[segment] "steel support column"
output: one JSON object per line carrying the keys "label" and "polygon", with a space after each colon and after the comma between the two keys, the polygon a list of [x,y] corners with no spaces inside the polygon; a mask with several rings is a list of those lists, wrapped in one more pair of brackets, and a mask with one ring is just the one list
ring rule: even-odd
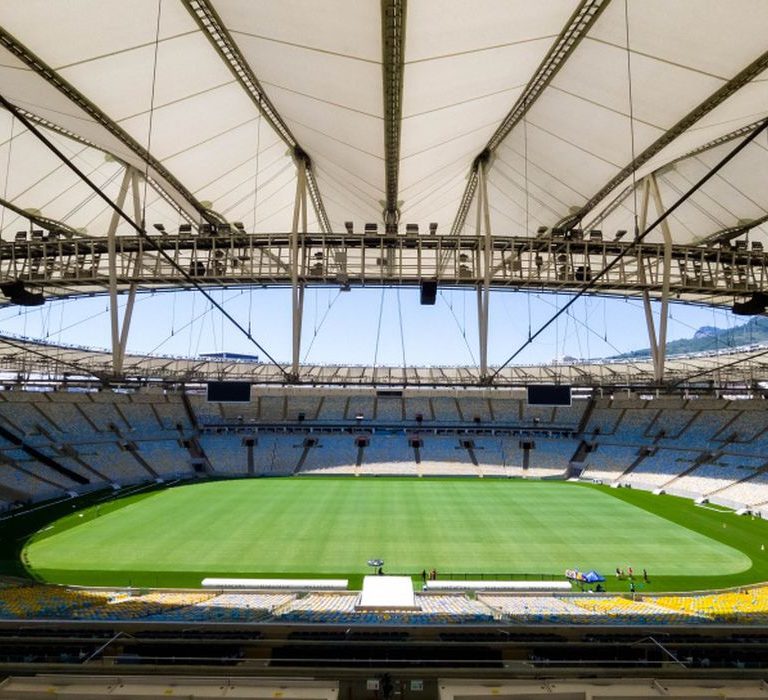
{"label": "steel support column", "polygon": [[489,307],[493,249],[492,242],[486,178],[486,164],[481,162],[478,169],[477,206],[477,229],[478,235],[483,237],[482,265],[483,273],[483,282],[477,285],[478,299],[479,364],[481,384],[488,380],[488,360],[487,356],[489,329]]}
{"label": "steel support column", "polygon": [[[658,361],[658,353],[655,324],[653,317],[650,295],[647,288],[643,288],[642,293],[643,305],[648,335],[652,361],[655,369]],[[633,233],[636,238],[641,231],[645,230],[647,223],[648,208],[650,199],[650,181],[646,176],[638,186],[642,187],[641,203],[637,230]],[[638,277],[645,287],[646,280],[645,271],[645,263],[640,251],[638,254]]]}
{"label": "steel support column", "polygon": [[[663,237],[664,247],[661,305],[659,329],[657,340],[658,359],[655,365],[656,379],[658,383],[663,382],[666,353],[666,348],[670,287],[672,252],[672,238],[668,219],[664,219],[661,223],[661,229]],[[658,216],[663,214],[664,208],[655,174],[650,174],[650,186]]]}
{"label": "steel support column", "polygon": [[[128,297],[121,327],[119,316],[117,288],[117,266],[116,231],[120,218],[116,210],[112,215],[107,233],[108,259],[109,287],[113,374],[116,378],[122,375],[123,364],[136,293],[136,284],[132,283],[129,288]],[[123,208],[129,189],[131,189],[135,222],[141,222],[141,209],[139,193],[139,173],[131,167],[126,167],[116,203],[119,208]],[[140,269],[140,256],[137,256],[134,274],[138,274]]]}
{"label": "steel support column", "polygon": [[[672,244],[671,232],[666,219],[661,222],[661,227],[664,245],[663,249],[661,303],[658,331],[653,318],[650,297],[647,289],[643,289],[643,302],[656,383],[661,384],[664,377],[668,320],[668,312],[671,282]],[[646,225],[650,198],[652,195],[657,214],[661,215],[664,211],[663,205],[657,182],[654,174],[650,174],[642,181],[642,201],[639,219],[639,232],[644,231]],[[645,282],[645,273],[644,262],[640,260],[641,279]]]}
{"label": "steel support column", "polygon": [[[121,371],[120,360],[120,334],[117,291],[117,275],[116,230],[121,217],[115,210],[112,214],[107,232],[109,291],[112,351],[112,368],[114,376],[119,376]],[[116,202],[117,207],[122,209],[130,186],[132,182],[132,173],[130,168],[126,166]]]}
{"label": "steel support column", "polygon": [[302,157],[296,160],[297,168],[297,179],[290,244],[290,260],[292,299],[292,361],[290,375],[293,381],[298,381],[300,357],[304,294],[304,284],[299,277],[300,256],[299,235],[304,236],[307,232],[307,195],[306,162]]}
{"label": "steel support column", "polygon": [[[130,284],[128,294],[120,335],[119,344],[119,369],[122,374],[127,343],[136,296],[137,284],[134,282]],[[142,211],[139,192],[139,172],[132,168],[131,189],[134,215],[134,219],[141,222],[143,228],[145,224],[142,217]],[[134,264],[134,277],[138,277],[142,266],[142,255],[140,251],[136,256]]]}

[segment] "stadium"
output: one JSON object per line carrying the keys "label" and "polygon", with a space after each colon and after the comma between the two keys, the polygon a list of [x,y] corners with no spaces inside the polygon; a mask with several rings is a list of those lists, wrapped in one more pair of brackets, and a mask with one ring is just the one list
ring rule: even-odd
{"label": "stadium", "polygon": [[767,696],[768,545],[768,240],[768,5],[758,0],[560,0],[253,2],[245,0],[33,0],[1,4],[0,56],[0,698],[212,697],[353,698],[758,698]]}

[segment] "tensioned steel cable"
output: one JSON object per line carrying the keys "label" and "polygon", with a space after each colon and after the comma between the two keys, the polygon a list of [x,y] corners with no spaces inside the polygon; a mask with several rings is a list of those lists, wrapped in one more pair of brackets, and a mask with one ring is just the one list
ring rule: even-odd
{"label": "tensioned steel cable", "polygon": [[155,108],[155,98],[157,78],[159,45],[160,37],[161,16],[162,0],[158,0],[157,6],[155,36],[153,55],[153,63],[150,100],[150,107],[148,121],[147,139],[144,180],[141,227],[146,226],[147,197],[149,177],[150,163],[149,155],[151,152],[154,118]]}
{"label": "tensioned steel cable", "polygon": [[146,233],[145,229],[139,225],[98,188],[74,163],[70,162],[62,152],[31,122],[26,118],[16,106],[6,100],[4,96],[0,95],[0,105],[17,117],[21,123],[50,149],[69,168],[79,177],[114,211],[133,228],[142,239],[146,242],[178,272],[188,283],[196,289],[272,362],[286,378],[290,378],[289,374],[255,338],[204,289],[202,285],[190,275]]}
{"label": "tensioned steel cable", "polygon": [[768,349],[766,349],[722,365],[720,365],[688,375],[678,380],[672,384],[672,388],[676,388],[682,384],[696,378],[716,371],[720,372],[725,369],[735,366],[744,362],[768,355]]}
{"label": "tensioned steel cable", "polygon": [[584,294],[591,289],[613,268],[667,218],[728,163],[758,137],[768,126],[768,119],[765,119],[739,144],[725,156],[707,173],[701,178],[686,192],[680,197],[633,241],[599,272],[581,287],[570,300],[532,335],[489,376],[491,381],[535,339],[564,313]]}
{"label": "tensioned steel cable", "polygon": [[[630,129],[631,162],[635,162],[636,157],[633,102],[631,60],[629,17],[628,14],[628,0],[624,0],[625,37],[626,39],[626,55],[628,86],[628,98]],[[633,167],[632,174],[633,210],[634,226],[634,232],[636,236],[639,233],[638,228],[638,206],[637,169]]]}

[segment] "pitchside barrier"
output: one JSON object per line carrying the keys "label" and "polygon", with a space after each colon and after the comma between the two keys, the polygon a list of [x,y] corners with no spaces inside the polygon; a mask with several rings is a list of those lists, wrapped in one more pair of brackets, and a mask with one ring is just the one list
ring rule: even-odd
{"label": "pitchside barrier", "polygon": [[492,580],[496,581],[507,580],[538,581],[562,581],[564,578],[562,574],[544,573],[483,573],[473,572],[469,573],[455,572],[445,572],[439,571],[437,577],[441,580],[458,580],[462,581],[475,580]]}
{"label": "pitchside barrier", "polygon": [[290,590],[297,589],[322,590],[348,590],[348,579],[259,579],[237,578],[206,578],[201,581],[202,588],[227,589],[250,589],[255,590],[278,589]]}
{"label": "pitchside barrier", "polygon": [[467,590],[482,591],[546,592],[569,592],[573,590],[569,581],[517,580],[508,580],[504,581],[496,580],[428,580],[425,585],[425,591],[463,591]]}

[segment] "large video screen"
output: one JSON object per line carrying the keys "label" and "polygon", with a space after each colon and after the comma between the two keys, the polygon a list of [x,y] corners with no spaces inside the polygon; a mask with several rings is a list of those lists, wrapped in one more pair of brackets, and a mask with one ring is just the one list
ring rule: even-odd
{"label": "large video screen", "polygon": [[567,385],[531,385],[527,387],[527,401],[529,405],[560,406],[570,406],[572,402],[571,391],[571,386]]}
{"label": "large video screen", "polygon": [[209,382],[207,386],[207,400],[210,402],[219,402],[246,403],[250,402],[251,383],[247,382],[238,382],[232,381],[228,382],[220,381],[215,382]]}

